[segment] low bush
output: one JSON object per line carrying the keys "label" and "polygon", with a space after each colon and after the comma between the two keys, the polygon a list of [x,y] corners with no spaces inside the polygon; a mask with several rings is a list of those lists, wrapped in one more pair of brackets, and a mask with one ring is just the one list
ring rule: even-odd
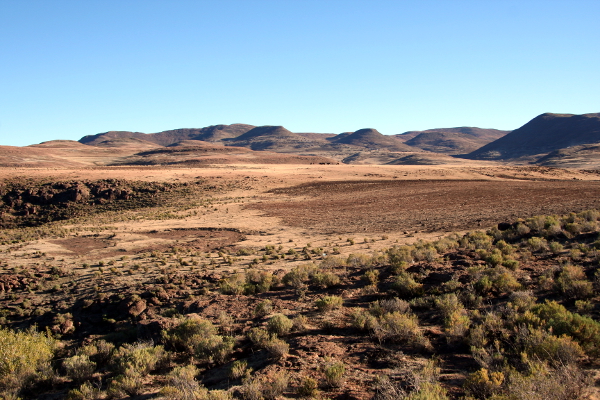
{"label": "low bush", "polygon": [[318,387],[319,386],[317,381],[311,377],[305,376],[301,380],[299,385],[297,389],[297,393],[300,397],[309,398],[313,398],[317,396],[319,392]]}
{"label": "low bush", "polygon": [[404,272],[399,272],[401,273],[397,276],[392,284],[391,289],[398,294],[399,297],[404,298],[411,298],[416,297],[422,294],[423,290],[422,285],[414,280],[410,273]]}
{"label": "low bush", "polygon": [[280,336],[288,334],[292,328],[293,322],[286,316],[282,314],[276,314],[270,318],[267,324],[267,330],[270,332]]}
{"label": "low bush", "polygon": [[37,374],[42,370],[50,368],[49,363],[53,357],[56,343],[49,335],[43,333],[39,333],[34,330],[22,331],[14,331],[0,327],[0,388],[8,389],[17,391],[36,378]]}
{"label": "low bush", "polygon": [[397,312],[385,314],[379,319],[374,327],[374,336],[380,341],[389,341],[409,344],[419,348],[427,348],[431,345],[428,340],[423,334],[416,316]]}
{"label": "low bush", "polygon": [[323,288],[329,288],[338,285],[340,282],[340,277],[332,272],[317,272],[311,276],[311,283]]}
{"label": "low bush", "polygon": [[186,366],[177,367],[167,375],[167,380],[168,386],[164,387],[159,393],[164,399],[181,400],[203,400],[208,398],[208,390],[199,383],[196,378],[200,371],[193,365],[188,365]]}
{"label": "low bush", "polygon": [[82,354],[67,358],[63,362],[63,368],[65,369],[67,376],[77,382],[81,382],[85,380],[89,379],[94,372],[96,367],[96,363],[90,360],[89,356]]}
{"label": "low bush", "polygon": [[315,302],[317,309],[322,312],[332,311],[333,310],[342,307],[343,301],[342,297],[336,296],[325,296]]}
{"label": "low bush", "polygon": [[254,310],[254,315],[257,317],[263,317],[270,314],[273,310],[272,303],[269,299],[262,301],[257,304]]}
{"label": "low bush", "polygon": [[532,309],[532,313],[540,318],[540,325],[546,328],[551,328],[554,335],[568,335],[577,341],[587,354],[596,356],[600,354],[600,323],[588,317],[582,316],[578,314],[569,312],[565,307],[554,301],[547,301],[543,304],[536,305]]}
{"label": "low bush", "polygon": [[343,384],[344,380],[344,375],[346,370],[345,366],[343,362],[330,362],[323,367],[323,372],[325,381],[329,387],[339,387]]}
{"label": "low bush", "polygon": [[132,344],[124,344],[113,353],[113,362],[118,372],[125,374],[129,377],[134,375],[145,376],[167,360],[168,355],[162,346],[155,346],[149,342],[139,342]]}

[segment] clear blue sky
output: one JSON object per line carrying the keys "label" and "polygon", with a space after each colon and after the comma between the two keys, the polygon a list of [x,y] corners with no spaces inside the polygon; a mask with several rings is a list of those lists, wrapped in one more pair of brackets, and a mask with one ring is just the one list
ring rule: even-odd
{"label": "clear blue sky", "polygon": [[600,112],[600,0],[509,0],[392,0],[206,0],[185,1],[121,0],[0,0],[0,145],[26,145],[54,139],[78,139],[82,136],[112,130],[129,130],[149,133],[170,129],[200,127],[217,124],[244,123],[256,125],[282,125],[294,132],[341,133],[371,126],[384,134],[443,127],[470,126],[514,130],[542,112],[575,113]]}

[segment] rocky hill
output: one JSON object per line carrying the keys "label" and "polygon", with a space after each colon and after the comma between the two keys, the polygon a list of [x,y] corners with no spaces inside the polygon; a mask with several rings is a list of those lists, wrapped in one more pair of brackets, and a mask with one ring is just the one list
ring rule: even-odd
{"label": "rocky hill", "polygon": [[194,127],[190,129],[186,128],[171,130],[148,134],[139,132],[119,131],[113,131],[85,136],[78,141],[81,143],[91,145],[96,145],[109,139],[114,139],[135,138],[165,146],[185,140],[219,141],[225,138],[237,137],[255,127],[251,125],[239,124],[233,124],[231,125],[216,125],[198,129]]}
{"label": "rocky hill", "polygon": [[395,135],[396,138],[402,141],[406,144],[420,149],[437,153],[453,155],[470,153],[485,145],[506,135],[509,131],[498,130],[494,129],[484,129],[473,127],[458,127],[456,128],[449,128],[433,129],[422,131],[410,131],[399,135]]}
{"label": "rocky hill", "polygon": [[[296,149],[302,149],[314,147],[316,140],[308,138],[292,132],[281,126],[260,126],[252,129],[237,137],[223,140],[223,144],[235,146],[247,147],[253,150],[266,150],[287,152]],[[323,139],[323,143],[327,142]]]}
{"label": "rocky hill", "polygon": [[383,135],[375,129],[367,128],[358,130],[352,133],[343,133],[335,137],[328,139],[331,143],[352,145],[353,146],[362,147],[371,150],[376,150],[383,149],[391,151],[407,151],[412,152],[420,150],[413,147],[408,146],[392,137]]}
{"label": "rocky hill", "polygon": [[465,158],[487,160],[500,160],[527,161],[534,162],[549,153],[574,146],[589,144],[600,143],[600,113],[578,115],[568,114],[556,114],[547,113],[540,115],[521,127],[467,155]]}

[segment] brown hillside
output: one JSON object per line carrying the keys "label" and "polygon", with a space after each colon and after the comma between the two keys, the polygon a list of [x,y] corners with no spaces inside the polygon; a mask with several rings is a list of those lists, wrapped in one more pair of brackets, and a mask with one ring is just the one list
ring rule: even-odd
{"label": "brown hillside", "polygon": [[584,144],[591,144],[600,142],[600,113],[579,115],[567,114],[554,114],[546,113],[535,118],[520,128],[515,130],[501,138],[467,155],[466,158],[475,159],[535,161],[539,157],[554,151]]}
{"label": "brown hillside", "polygon": [[298,134],[292,132],[281,126],[261,126],[252,129],[236,138],[230,139],[226,139],[222,142],[228,145],[247,147],[253,150],[267,150],[285,152],[289,152],[301,149],[310,148],[315,146],[314,141]]}
{"label": "brown hillside", "polygon": [[369,128],[358,130],[350,134],[344,133],[330,139],[332,143],[353,145],[354,146],[366,148],[371,150],[384,149],[392,151],[409,151],[413,152],[416,150],[413,147],[407,146],[391,137],[385,136],[376,130]]}
{"label": "brown hillside", "polygon": [[235,137],[240,135],[253,128],[251,125],[237,124],[231,125],[219,125],[202,128],[185,128],[165,131],[147,134],[139,132],[119,131],[113,131],[85,136],[78,141],[81,143],[91,145],[96,145],[108,139],[115,139],[132,138],[139,139],[165,146],[185,140],[195,140],[218,141],[224,138]]}
{"label": "brown hillside", "polygon": [[254,151],[245,147],[227,146],[194,140],[186,140],[170,146],[162,148],[138,153],[129,157],[124,157],[111,165],[188,165],[235,164],[317,164],[321,163],[330,164],[337,163],[333,159],[324,157],[317,157],[282,154],[265,151]]}
{"label": "brown hillside", "polygon": [[[469,153],[507,134],[509,132],[493,129],[484,129],[472,127],[460,127],[458,128],[450,128],[434,129],[418,132],[419,131],[407,132],[412,137],[404,141],[405,144],[419,148],[428,151],[445,154],[464,154]],[[405,135],[405,134],[395,136],[398,138]]]}

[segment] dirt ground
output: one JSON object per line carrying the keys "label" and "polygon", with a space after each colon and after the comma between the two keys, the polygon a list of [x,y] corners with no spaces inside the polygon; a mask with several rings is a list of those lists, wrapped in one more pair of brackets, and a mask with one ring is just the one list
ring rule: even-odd
{"label": "dirt ground", "polygon": [[[309,242],[317,246],[351,237],[361,240],[366,237],[378,237],[378,242],[368,247],[379,247],[442,236],[449,232],[489,227],[501,222],[538,214],[563,213],[598,207],[600,196],[600,175],[594,171],[515,166],[511,167],[485,164],[475,164],[468,166],[284,165],[222,165],[203,168],[127,167],[65,169],[49,168],[0,168],[0,179],[23,176],[65,180],[117,178],[134,180],[176,182],[205,181],[215,189],[207,194],[211,205],[191,208],[177,218],[131,218],[124,221],[92,222],[92,227],[104,226],[112,236],[88,233],[84,243],[56,240],[31,243],[23,250],[83,258],[113,257],[116,251],[126,252],[145,251],[154,247],[172,245],[183,239],[173,234],[173,230],[189,229],[204,230],[200,234],[184,239],[202,241],[207,229],[241,231],[239,246],[256,247],[294,243],[298,248]],[[224,238],[223,244],[232,244],[230,237]],[[215,248],[215,239],[208,248]],[[171,232],[160,237],[160,232]]]}
{"label": "dirt ground", "polygon": [[[600,207],[600,175],[595,171],[475,164],[456,166],[292,165],[223,165],[198,168],[132,167],[62,169],[52,168],[1,168],[0,179],[20,177],[68,180],[120,179],[168,182],[202,182],[203,191],[183,202],[136,210],[100,214],[58,223],[57,234],[44,234],[39,238],[0,245],[0,258],[3,307],[13,310],[11,316],[16,323],[29,317],[74,341],[127,328],[136,317],[136,333],[167,327],[159,324],[172,321],[159,312],[200,313],[216,322],[224,309],[235,319],[240,338],[257,322],[252,313],[260,300],[272,299],[274,311],[291,316],[303,313],[311,318],[304,331],[286,339],[293,345],[287,359],[271,366],[316,376],[327,359],[343,359],[348,367],[348,384],[329,393],[336,399],[372,399],[373,377],[394,371],[390,366],[404,367],[425,359],[404,354],[401,346],[384,346],[355,334],[345,326],[351,307],[367,308],[378,295],[365,289],[364,270],[350,266],[337,269],[344,283],[339,288],[311,290],[301,302],[293,289],[281,287],[272,293],[248,296],[224,295],[217,290],[218,284],[225,277],[257,267],[282,276],[294,267],[308,262],[301,256],[308,247],[313,251],[308,259],[316,263],[325,262],[327,254],[365,256],[395,245],[440,238],[448,233],[486,228],[538,214],[562,214]],[[476,364],[463,353],[442,353],[442,379],[456,389]],[[433,287],[485,261],[466,258],[428,264],[433,271],[424,282]],[[440,348],[448,349],[439,321],[425,312],[420,316],[425,334]],[[326,293],[342,297],[349,310],[326,314],[315,312],[314,302]],[[267,359],[244,348],[234,357],[247,360],[256,371],[266,370]],[[221,388],[225,366],[206,373],[203,383],[213,388]],[[129,303],[128,292],[147,297]],[[146,394],[158,392],[159,378]]]}

